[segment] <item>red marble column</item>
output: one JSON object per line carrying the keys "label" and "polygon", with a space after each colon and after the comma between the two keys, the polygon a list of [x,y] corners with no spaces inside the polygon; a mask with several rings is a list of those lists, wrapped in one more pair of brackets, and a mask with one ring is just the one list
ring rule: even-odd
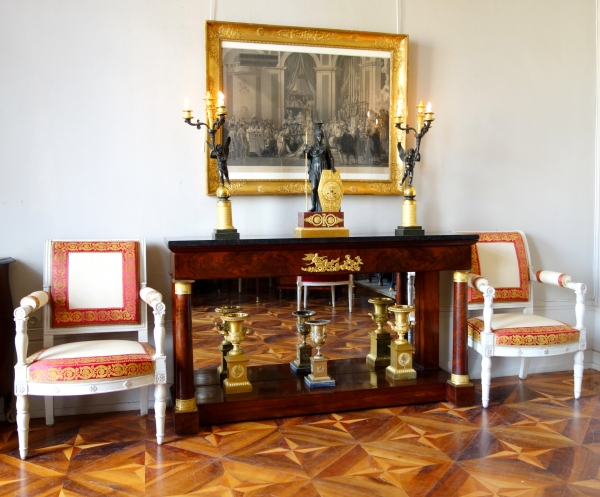
{"label": "red marble column", "polygon": [[175,357],[175,431],[177,435],[191,435],[199,432],[199,414],[196,406],[193,369],[193,354],[191,334],[192,330],[191,305],[191,287],[192,281],[173,281],[173,337]]}
{"label": "red marble column", "polygon": [[468,334],[467,323],[468,319],[467,312],[468,294],[467,275],[469,271],[454,271],[454,305],[453,328],[452,371],[451,379],[447,382],[447,397],[448,401],[458,406],[468,406],[473,404],[474,400],[474,385],[469,381],[468,370],[468,353],[467,346]]}

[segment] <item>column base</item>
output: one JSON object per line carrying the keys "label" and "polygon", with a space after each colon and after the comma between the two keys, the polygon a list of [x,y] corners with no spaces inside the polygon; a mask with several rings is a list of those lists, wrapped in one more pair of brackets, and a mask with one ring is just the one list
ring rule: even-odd
{"label": "column base", "polygon": [[[186,401],[176,401],[176,406],[174,410],[174,418],[175,432],[177,436],[190,435],[196,435],[199,431],[199,413],[194,399],[190,399]],[[180,406],[179,410],[177,404],[185,403],[190,404],[193,400],[193,406],[191,407],[186,405]]]}
{"label": "column base", "polygon": [[296,347],[297,353],[297,357],[294,361],[290,363],[290,368],[293,372],[298,374],[311,372],[311,364],[310,360],[312,352],[312,347],[308,344],[297,344]]}
{"label": "column base", "polygon": [[395,232],[395,236],[423,236],[425,233],[424,229],[420,226],[412,226],[410,227],[398,226]]}
{"label": "column base", "polygon": [[235,228],[233,229],[215,229],[213,232],[212,239],[217,240],[221,240],[238,239],[241,237]]}
{"label": "column base", "polygon": [[475,391],[474,385],[471,383],[461,385],[457,385],[449,381],[446,384],[446,395],[447,401],[453,404],[457,407],[466,407],[474,405]]}
{"label": "column base", "polygon": [[375,370],[384,369],[390,365],[390,352],[391,336],[389,332],[379,333],[372,331],[369,333],[370,339],[370,351],[366,358],[367,366],[369,370]]}
{"label": "column base", "polygon": [[247,377],[247,370],[248,358],[244,353],[234,355],[228,354],[226,361],[228,365],[228,377],[223,381],[223,385],[226,395],[231,394],[252,392],[252,386]]}
{"label": "column base", "polygon": [[311,373],[304,377],[304,381],[306,385],[310,388],[327,387],[331,387],[335,386],[335,380],[328,376],[324,377],[316,377]]}

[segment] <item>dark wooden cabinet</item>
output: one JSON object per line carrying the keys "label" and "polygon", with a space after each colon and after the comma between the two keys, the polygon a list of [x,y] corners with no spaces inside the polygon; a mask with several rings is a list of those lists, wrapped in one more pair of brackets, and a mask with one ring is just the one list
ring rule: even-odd
{"label": "dark wooden cabinet", "polygon": [[4,401],[4,409],[6,418],[10,420],[13,415],[9,412],[13,395],[14,383],[15,347],[15,327],[13,317],[13,306],[10,289],[9,280],[9,265],[16,261],[11,258],[0,258],[0,338],[2,345],[2,357],[0,363],[0,393]]}
{"label": "dark wooden cabinet", "polygon": [[[171,273],[173,280],[173,335],[175,355],[175,382],[176,398],[175,427],[178,434],[196,434],[199,425],[221,422],[353,409],[359,397],[362,407],[372,407],[447,400],[461,406],[473,404],[474,387],[468,380],[467,360],[466,281],[464,274],[471,266],[471,247],[478,239],[477,235],[452,235],[400,236],[353,236],[346,238],[299,239],[290,237],[255,238],[232,240],[214,240],[207,238],[167,238],[166,243],[171,252]],[[193,280],[219,278],[283,277],[310,273],[306,269],[337,260],[340,264],[325,267],[323,274],[336,274],[416,271],[416,296],[415,363],[424,368],[417,379],[391,385],[385,381],[385,373],[367,371],[363,359],[343,364],[331,364],[331,371],[353,368],[338,385],[326,391],[308,391],[296,377],[289,373],[289,364],[278,368],[249,371],[250,380],[261,381],[264,388],[257,388],[250,394],[224,395],[216,380],[212,391],[206,388],[200,393],[195,389],[211,372],[193,371],[191,328],[191,297],[184,288]],[[439,273],[446,270],[455,271],[453,348],[452,374],[439,369]],[[360,262],[360,269],[339,269],[339,265],[348,260]],[[308,259],[319,261],[312,266]]]}

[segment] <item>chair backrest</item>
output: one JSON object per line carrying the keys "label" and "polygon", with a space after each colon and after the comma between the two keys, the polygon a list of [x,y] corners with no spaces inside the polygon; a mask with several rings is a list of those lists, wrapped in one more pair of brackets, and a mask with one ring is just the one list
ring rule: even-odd
{"label": "chair backrest", "polygon": [[51,346],[53,335],[67,335],[90,333],[137,331],[139,341],[147,341],[147,319],[146,306],[140,305],[139,290],[146,286],[145,253],[145,242],[141,240],[79,241],[47,240],[45,249],[44,290],[50,294],[50,302],[44,309],[44,346]]}
{"label": "chair backrest", "polygon": [[[532,303],[532,298],[530,280],[530,262],[529,251],[526,238],[522,231],[511,231],[509,232],[478,232],[480,238],[478,242],[472,246],[472,263],[471,272],[483,276],[496,291],[493,304],[504,304],[509,307],[530,307]],[[469,304],[483,304],[483,296],[478,290],[469,288]]]}

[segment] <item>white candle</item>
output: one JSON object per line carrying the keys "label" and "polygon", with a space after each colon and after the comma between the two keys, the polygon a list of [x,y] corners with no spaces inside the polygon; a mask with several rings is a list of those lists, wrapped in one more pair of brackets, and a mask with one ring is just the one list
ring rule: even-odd
{"label": "white candle", "polygon": [[431,113],[432,111],[432,106],[431,102],[428,102],[427,106],[426,107],[426,111],[427,113]]}
{"label": "white candle", "polygon": [[225,99],[224,95],[220,90],[218,93],[218,105],[219,107],[223,107],[225,105],[224,101]]}
{"label": "white candle", "polygon": [[184,105],[183,110],[185,111],[190,110],[189,103],[189,98],[186,97],[184,100]]}

